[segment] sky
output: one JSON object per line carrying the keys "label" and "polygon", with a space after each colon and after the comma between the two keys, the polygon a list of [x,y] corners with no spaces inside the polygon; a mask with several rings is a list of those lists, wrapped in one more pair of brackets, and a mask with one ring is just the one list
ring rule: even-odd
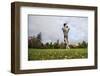
{"label": "sky", "polygon": [[82,42],[83,40],[87,42],[88,40],[88,17],[81,17],[75,16],[77,17],[73,16],[53,16],[37,15],[28,15],[28,36],[37,36],[37,34],[41,32],[42,36],[42,41],[43,43],[50,42],[57,42],[55,41],[59,40],[59,42],[63,42],[64,41],[62,28],[64,23],[68,23],[68,26],[70,29],[68,36],[69,38],[69,43],[72,44]]}

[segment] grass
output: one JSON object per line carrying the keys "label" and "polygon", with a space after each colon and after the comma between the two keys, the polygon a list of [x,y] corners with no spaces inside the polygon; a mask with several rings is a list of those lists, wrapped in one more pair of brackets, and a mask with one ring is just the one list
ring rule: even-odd
{"label": "grass", "polygon": [[48,60],[61,59],[74,59],[87,58],[88,56],[87,57],[88,53],[87,55],[87,49],[85,48],[81,48],[83,49],[28,49],[28,60]]}

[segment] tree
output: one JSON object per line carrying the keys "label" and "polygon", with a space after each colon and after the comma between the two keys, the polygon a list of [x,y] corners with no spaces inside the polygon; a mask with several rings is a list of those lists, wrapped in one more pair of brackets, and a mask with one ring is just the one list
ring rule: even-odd
{"label": "tree", "polygon": [[37,35],[37,39],[41,42],[42,40],[42,36],[41,32]]}
{"label": "tree", "polygon": [[45,45],[45,48],[49,48],[49,44],[48,41]]}
{"label": "tree", "polygon": [[59,48],[60,48],[59,44],[59,40],[57,40],[54,44],[54,48],[58,49]]}
{"label": "tree", "polygon": [[87,48],[87,44],[84,40],[82,43],[82,47],[85,48]]}
{"label": "tree", "polygon": [[32,37],[29,37],[28,40],[28,47],[31,48],[32,48]]}
{"label": "tree", "polygon": [[84,41],[80,42],[82,43],[78,43],[78,48],[87,48],[88,45],[89,44]]}
{"label": "tree", "polygon": [[53,44],[54,43],[50,42],[49,47],[53,49],[54,47],[53,48]]}
{"label": "tree", "polygon": [[41,31],[38,35],[37,33],[37,37],[33,36],[34,37],[29,37],[28,40],[28,47],[31,48],[42,48],[43,45],[41,41],[42,41],[42,36]]}

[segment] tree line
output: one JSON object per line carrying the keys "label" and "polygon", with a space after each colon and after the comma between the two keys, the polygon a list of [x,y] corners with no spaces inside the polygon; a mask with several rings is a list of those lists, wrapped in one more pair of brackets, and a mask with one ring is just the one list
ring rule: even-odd
{"label": "tree line", "polygon": [[[34,36],[28,38],[28,48],[32,48],[45,49],[64,49],[65,47],[65,46],[64,42],[59,43],[59,40],[58,40],[55,42],[54,43],[50,42],[51,43],[48,42],[44,44],[43,42],[42,44],[42,36],[41,32],[39,33],[38,33],[36,37]],[[83,42],[79,42],[78,45],[76,45],[70,44],[69,47],[72,48],[87,48],[88,44],[86,41],[81,41]]]}

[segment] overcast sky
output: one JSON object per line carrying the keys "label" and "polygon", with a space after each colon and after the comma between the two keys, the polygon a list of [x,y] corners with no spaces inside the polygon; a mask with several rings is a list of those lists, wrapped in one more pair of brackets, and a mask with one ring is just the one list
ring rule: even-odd
{"label": "overcast sky", "polygon": [[64,23],[68,23],[69,29],[70,27],[69,36],[69,42],[72,43],[76,43],[80,42],[84,40],[87,41],[88,39],[88,18],[86,17],[79,17],[63,16],[50,16],[34,15],[29,15],[28,18],[28,36],[37,36],[37,34],[41,32],[42,34],[42,41],[43,43],[50,42],[56,42],[58,40],[61,42],[63,42],[63,33],[62,28]]}

